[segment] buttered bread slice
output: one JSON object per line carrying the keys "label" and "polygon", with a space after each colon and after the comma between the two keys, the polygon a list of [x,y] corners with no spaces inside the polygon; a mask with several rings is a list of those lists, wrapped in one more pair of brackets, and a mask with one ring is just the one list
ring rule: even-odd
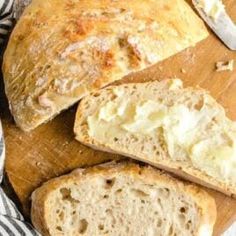
{"label": "buttered bread slice", "polygon": [[77,140],[96,149],[113,152],[146,162],[165,170],[172,172],[190,180],[206,186],[220,191],[228,195],[236,196],[236,123],[226,117],[223,107],[216,102],[205,90],[192,88],[183,88],[181,80],[175,79],[174,80],[154,81],[155,82],[126,84],[106,88],[83,99],[78,108],[74,129]]}
{"label": "buttered bread slice", "polygon": [[34,0],[27,8],[15,27],[11,36],[4,56],[3,71],[6,93],[13,116],[18,126],[24,130],[28,131],[51,119],[63,110],[71,106],[83,97],[96,90],[117,80],[130,73],[144,69],[195,44],[208,36],[208,32],[201,20],[184,0],[88,0]]}
{"label": "buttered bread slice", "polygon": [[88,236],[99,236],[103,235],[116,236],[120,235],[145,236],[211,236],[216,218],[216,206],[213,198],[200,188],[177,180],[153,168],[141,166],[131,163],[124,162],[116,164],[107,164],[87,169],[80,169],[75,171],[68,175],[54,179],[46,183],[35,191],[32,196],[32,208],[31,215],[34,226],[45,236],[52,235],[77,236],[81,235]]}

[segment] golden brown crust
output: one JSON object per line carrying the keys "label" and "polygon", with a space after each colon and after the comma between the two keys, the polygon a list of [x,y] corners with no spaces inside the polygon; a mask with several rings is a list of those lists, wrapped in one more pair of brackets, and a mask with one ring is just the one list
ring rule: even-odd
{"label": "golden brown crust", "polygon": [[33,0],[17,24],[12,34],[4,57],[3,70],[6,92],[13,115],[17,124],[24,130],[30,130],[52,118],[62,110],[67,108],[89,93],[110,83],[121,78],[131,72],[140,70],[150,66],[190,46],[194,46],[198,42],[207,37],[208,33],[203,23],[192,10],[184,0],[127,0],[121,0],[117,1],[107,0],[96,1],[92,0],[51,0],[47,1]]}
{"label": "golden brown crust", "polygon": [[[212,229],[216,220],[216,207],[214,199],[210,195],[200,188],[194,185],[184,182],[178,180],[165,173],[153,168],[149,166],[141,166],[136,163],[128,161],[123,161],[119,162],[114,162],[108,163],[101,165],[96,166],[86,169],[79,169],[72,172],[71,174],[56,178],[49,181],[35,191],[32,195],[32,202],[31,215],[32,221],[35,227],[44,235],[50,235],[47,227],[47,223],[45,220],[45,214],[47,210],[46,204],[48,195],[49,193],[63,185],[68,181],[76,181],[77,183],[81,180],[85,178],[90,178],[94,175],[103,176],[109,176],[115,173],[128,173],[139,178],[143,178],[147,182],[154,184],[162,183],[166,186],[177,191],[181,191],[185,193],[193,199],[193,201],[200,210],[201,214],[201,221],[199,225],[199,231],[201,226],[205,225]],[[201,235],[196,233],[196,235]]]}

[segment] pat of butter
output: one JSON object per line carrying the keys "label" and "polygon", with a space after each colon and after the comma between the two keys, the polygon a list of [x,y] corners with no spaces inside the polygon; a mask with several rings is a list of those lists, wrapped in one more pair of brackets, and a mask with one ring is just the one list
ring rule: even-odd
{"label": "pat of butter", "polygon": [[[121,139],[125,136],[131,134],[138,137],[154,137],[158,135],[158,131],[162,129],[169,156],[174,160],[187,160],[191,161],[194,167],[203,171],[213,177],[220,179],[229,179],[236,182],[236,130],[234,122],[227,119],[220,125],[217,123],[214,124],[210,123],[218,111],[208,105],[210,98],[209,96],[204,97],[203,106],[199,109],[189,108],[183,104],[177,104],[172,106],[168,106],[160,102],[151,100],[135,101],[127,101],[124,97],[120,90],[115,94],[119,94],[118,100],[108,102],[98,110],[96,114],[88,117],[89,134],[97,140],[101,141],[107,144],[111,144],[116,145],[114,140]],[[177,87],[174,86],[175,89],[182,85],[177,82]]]}
{"label": "pat of butter", "polygon": [[117,114],[117,108],[114,102],[108,102],[105,106],[100,109],[99,116],[98,118],[101,120],[108,121],[108,122],[115,118]]}
{"label": "pat of butter", "polygon": [[224,11],[224,6],[221,0],[199,0],[199,6],[203,9],[206,14],[216,20],[219,16],[222,11]]}
{"label": "pat of butter", "polygon": [[131,120],[121,125],[122,128],[131,133],[143,133],[143,134],[152,132],[157,128],[162,126],[163,119],[165,118],[166,114],[165,107],[164,107],[157,103],[150,100],[139,105],[137,104],[135,108],[135,112],[134,115],[131,119]]}
{"label": "pat of butter", "polygon": [[232,140],[232,143],[222,143],[222,138],[216,135],[215,137],[210,139],[201,141],[193,146],[191,153],[192,161],[196,167],[200,167],[210,175],[213,176],[217,175],[219,177],[223,179],[229,179],[232,181],[236,181],[236,149],[235,140]]}

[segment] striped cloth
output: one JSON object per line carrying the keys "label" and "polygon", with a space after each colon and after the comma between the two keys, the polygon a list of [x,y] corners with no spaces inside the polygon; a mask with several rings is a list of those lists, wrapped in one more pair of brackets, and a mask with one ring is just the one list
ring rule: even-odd
{"label": "striped cloth", "polygon": [[5,37],[8,33],[12,26],[12,15],[13,1],[15,0],[0,0],[0,43],[2,43]]}

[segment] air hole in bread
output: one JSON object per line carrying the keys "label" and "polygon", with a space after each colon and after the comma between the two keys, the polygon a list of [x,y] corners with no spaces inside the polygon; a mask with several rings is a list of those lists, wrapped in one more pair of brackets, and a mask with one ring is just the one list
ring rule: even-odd
{"label": "air hole in bread", "polygon": [[81,221],[80,219],[79,226],[79,232],[80,234],[84,234],[86,232],[88,225],[88,223],[86,219],[82,219]]}
{"label": "air hole in bread", "polygon": [[100,95],[100,93],[95,93],[94,92],[93,97],[99,97]]}
{"label": "air hole in bread", "polygon": [[186,208],[185,207],[181,207],[180,210],[181,213],[186,213]]}
{"label": "air hole in bread", "polygon": [[46,65],[45,66],[45,70],[47,70],[51,68],[51,66],[52,65],[48,64]]}
{"label": "air hole in bread", "polygon": [[118,194],[122,192],[122,189],[117,189],[115,193]]}
{"label": "air hole in bread", "polygon": [[60,212],[59,216],[58,214],[60,220],[63,221],[64,219],[64,212]]}
{"label": "air hole in bread", "polygon": [[136,136],[132,135],[130,137],[129,143],[130,142],[134,143],[139,141],[139,140]]}
{"label": "air hole in bread", "polygon": [[61,226],[57,226],[56,229],[57,230],[62,232],[62,230]]}
{"label": "air hole in bread", "polygon": [[80,125],[82,126],[83,129],[86,125],[86,128],[88,124],[87,121],[83,121],[83,123],[82,121]]}
{"label": "air hole in bread", "polygon": [[90,106],[89,102],[87,102],[83,104],[83,109],[87,110],[87,108],[88,110]]}
{"label": "air hole in bread", "polygon": [[107,189],[108,188],[112,188],[115,183],[115,180],[117,179],[113,178],[111,179],[106,179],[105,182],[105,188]]}
{"label": "air hole in bread", "polygon": [[106,215],[112,215],[112,210],[110,209],[106,209],[106,211],[104,211],[108,214]]}
{"label": "air hole in bread", "polygon": [[161,196],[165,196],[163,197],[167,198],[169,197],[169,189],[165,188],[161,188],[158,190],[158,194]]}
{"label": "air hole in bread", "polygon": [[157,227],[161,227],[162,225],[162,221],[163,220],[159,219],[157,221]]}
{"label": "air hole in bread", "polygon": [[119,139],[116,137],[115,136],[113,140],[115,141],[113,142],[118,142]]}
{"label": "air hole in bread", "polygon": [[157,150],[157,146],[155,145],[152,147],[153,151],[156,151]]}
{"label": "air hole in bread", "polygon": [[149,196],[149,194],[139,189],[131,189],[131,192],[138,197],[145,197]]}
{"label": "air hole in bread", "polygon": [[189,230],[191,227],[192,221],[190,220],[188,220],[187,225],[186,223],[185,228]]}
{"label": "air hole in bread", "polygon": [[62,196],[62,200],[68,199],[70,197],[71,191],[71,190],[66,188],[62,188],[61,190],[60,188],[60,192]]}
{"label": "air hole in bread", "polygon": [[201,110],[204,105],[204,100],[203,99],[199,100],[194,106],[194,110],[195,109],[199,111]]}
{"label": "air hole in bread", "polygon": [[161,209],[162,208],[163,210],[164,207],[160,198],[158,198],[157,201]]}
{"label": "air hole in bread", "polygon": [[117,95],[113,94],[112,93],[110,100],[113,101],[117,98]]}
{"label": "air hole in bread", "polygon": [[173,235],[173,226],[171,225],[169,229],[169,234],[167,235]]}
{"label": "air hole in bread", "polygon": [[109,197],[109,195],[104,195],[103,197],[104,199],[108,199]]}
{"label": "air hole in bread", "polygon": [[155,153],[158,157],[160,155],[160,151],[157,150]]}
{"label": "air hole in bread", "polygon": [[62,196],[62,200],[66,200],[71,202],[71,203],[75,202],[73,203],[80,203],[80,201],[76,199],[71,196],[71,190],[67,188],[64,188],[60,189],[60,192]]}
{"label": "air hole in bread", "polygon": [[101,223],[98,227],[100,231],[104,230],[104,225],[102,224]]}

